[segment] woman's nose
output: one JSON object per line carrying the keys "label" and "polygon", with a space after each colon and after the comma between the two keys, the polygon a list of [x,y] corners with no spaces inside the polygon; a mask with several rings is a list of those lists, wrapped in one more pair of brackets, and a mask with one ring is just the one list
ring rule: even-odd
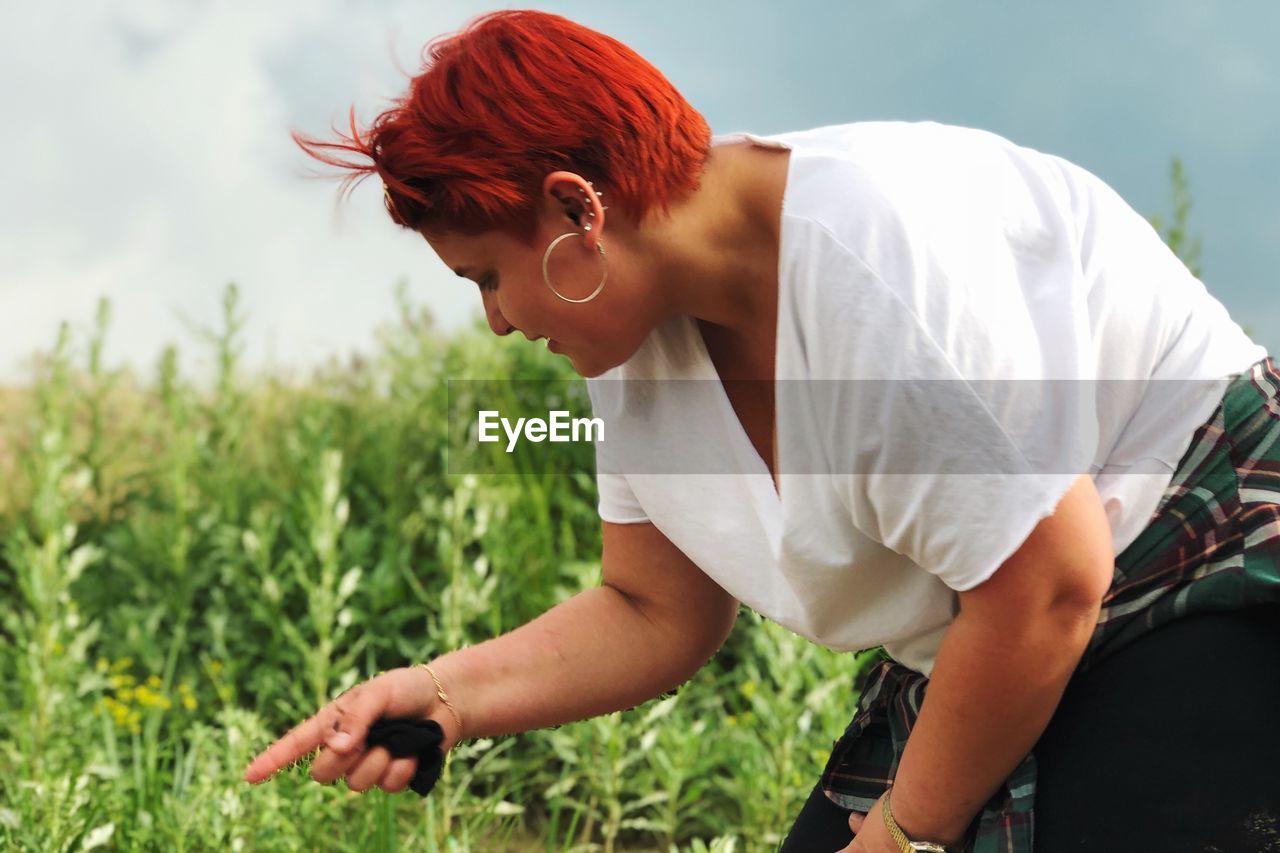
{"label": "woman's nose", "polygon": [[486,294],[483,298],[483,302],[487,321],[494,334],[500,336],[506,336],[515,330],[513,326],[507,322],[497,306],[497,300],[491,296]]}

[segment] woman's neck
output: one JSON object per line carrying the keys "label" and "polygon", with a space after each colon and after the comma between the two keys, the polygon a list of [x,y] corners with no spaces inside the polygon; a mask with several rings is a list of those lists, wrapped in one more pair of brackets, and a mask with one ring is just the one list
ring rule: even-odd
{"label": "woman's neck", "polygon": [[637,256],[653,267],[645,277],[660,291],[658,296],[667,316],[684,314],[721,328],[724,338],[749,341],[768,331],[771,336],[776,321],[778,256],[781,227],[781,209],[790,151],[764,148],[747,143],[715,146],[708,158],[699,189],[662,219],[656,218],[637,233]]}

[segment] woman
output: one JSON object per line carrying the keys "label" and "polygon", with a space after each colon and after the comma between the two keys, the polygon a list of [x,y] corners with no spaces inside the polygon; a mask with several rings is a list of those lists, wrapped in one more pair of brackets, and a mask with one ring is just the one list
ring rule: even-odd
{"label": "woman", "polygon": [[[1276,731],[1280,524],[1280,374],[1127,204],[1087,171],[984,132],[929,123],[870,122],[781,135],[717,137],[657,70],[620,43],[551,14],[500,11],[431,46],[429,63],[401,104],[340,143],[298,139],[314,157],[383,179],[391,218],[420,234],[450,269],[477,282],[492,331],[544,340],[586,377],[610,441],[598,451],[604,580],[506,636],[371,679],[319,711],[254,760],[245,777],[254,783],[319,747],[313,778],[402,791],[416,765],[360,744],[377,717],[435,719],[446,741],[539,728],[634,706],[683,682],[714,654],[730,631],[740,601],[814,641],[842,651],[883,645],[888,655],[867,674],[856,713],[783,849],[889,850],[1248,849],[1249,833],[1280,812],[1271,766],[1280,756]],[[1228,738],[1182,727],[1209,722],[1219,701],[1232,709]],[[1191,693],[1174,663],[1210,682]],[[1225,765],[1231,771],[1205,781],[1197,767]],[[1214,679],[1222,666],[1243,668],[1248,677]]]}

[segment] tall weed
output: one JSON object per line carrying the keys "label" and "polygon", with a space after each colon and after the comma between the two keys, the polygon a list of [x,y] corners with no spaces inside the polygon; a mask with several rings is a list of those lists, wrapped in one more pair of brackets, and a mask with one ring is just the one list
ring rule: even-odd
{"label": "tall weed", "polygon": [[301,762],[262,787],[243,784],[239,773],[255,750],[359,680],[512,629],[601,577],[591,449],[586,444],[536,472],[518,458],[489,472],[451,473],[448,428],[450,397],[476,392],[452,377],[523,379],[492,386],[510,409],[547,409],[546,388],[586,401],[581,382],[560,358],[477,329],[444,338],[400,288],[398,322],[382,330],[374,354],[323,368],[309,383],[248,376],[240,367],[243,321],[234,287],[227,289],[219,328],[199,331],[218,367],[207,388],[186,378],[178,349],[166,349],[147,383],[103,365],[110,306],[101,304],[82,367],[65,328],[27,393],[29,418],[1,419],[0,590],[13,605],[0,613],[0,846],[34,849],[394,850],[768,850],[784,832],[852,709],[853,655],[831,655],[745,612],[721,655],[673,694],[624,712],[550,730],[462,744],[430,799],[316,785]]}

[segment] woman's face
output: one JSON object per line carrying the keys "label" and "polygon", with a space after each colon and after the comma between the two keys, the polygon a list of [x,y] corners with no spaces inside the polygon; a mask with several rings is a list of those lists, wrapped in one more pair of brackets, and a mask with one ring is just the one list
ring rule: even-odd
{"label": "woman's face", "polygon": [[[629,359],[655,323],[657,314],[645,301],[616,258],[588,246],[582,226],[584,205],[581,194],[561,193],[540,219],[534,245],[530,248],[506,233],[490,232],[475,236],[453,234],[424,236],[441,260],[458,274],[477,283],[488,323],[496,335],[520,332],[531,341],[545,340],[549,350],[566,356],[580,375],[591,378]],[[608,272],[602,291],[589,302],[574,304],[559,299],[542,278],[543,255],[552,240],[569,231],[576,234],[559,242],[548,259],[547,275],[557,292],[572,300],[588,297]],[[610,242],[604,228],[592,224],[608,254]],[[603,208],[597,205],[594,220],[603,226]]]}

